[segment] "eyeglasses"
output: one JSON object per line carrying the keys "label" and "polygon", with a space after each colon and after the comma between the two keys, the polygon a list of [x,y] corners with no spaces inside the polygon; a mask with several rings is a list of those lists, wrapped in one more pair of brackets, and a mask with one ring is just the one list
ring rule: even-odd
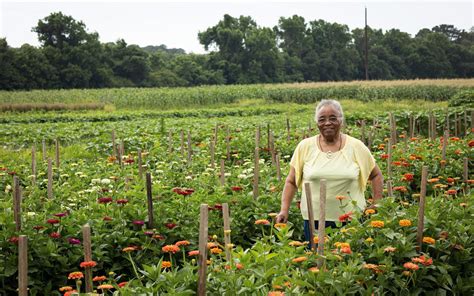
{"label": "eyeglasses", "polygon": [[326,119],[327,118],[322,117],[317,119],[317,123],[320,125],[325,124],[328,120],[329,122],[329,123],[333,124],[337,124],[339,121],[338,117],[334,116],[330,116],[330,117]]}

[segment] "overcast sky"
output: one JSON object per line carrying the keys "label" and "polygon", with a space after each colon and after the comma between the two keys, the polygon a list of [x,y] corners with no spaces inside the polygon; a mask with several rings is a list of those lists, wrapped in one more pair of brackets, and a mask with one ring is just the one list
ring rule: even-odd
{"label": "overcast sky", "polygon": [[451,24],[461,29],[469,30],[473,25],[473,1],[373,1],[315,1],[268,1],[264,0],[232,1],[184,1],[144,0],[135,2],[129,1],[52,1],[42,0],[18,1],[0,0],[0,38],[6,37],[9,46],[18,47],[25,43],[39,45],[36,34],[30,31],[38,21],[53,12],[59,11],[85,23],[89,32],[99,32],[101,42],[113,42],[120,38],[131,44],[137,44],[141,46],[165,44],[169,48],[183,48],[186,52],[205,53],[197,38],[197,34],[218,23],[226,13],[236,17],[243,15],[252,17],[259,26],[272,27],[277,25],[280,17],[290,17],[295,14],[303,16],[307,22],[318,19],[345,24],[351,29],[364,27],[364,7],[368,8],[368,25],[374,28],[386,30],[396,28],[413,35],[423,28],[429,28],[441,24]]}

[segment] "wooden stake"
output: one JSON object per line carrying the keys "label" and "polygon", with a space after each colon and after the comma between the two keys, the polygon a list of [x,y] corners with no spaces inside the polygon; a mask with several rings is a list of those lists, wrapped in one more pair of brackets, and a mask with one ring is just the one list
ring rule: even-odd
{"label": "wooden stake", "polygon": [[218,125],[217,122],[214,128],[214,138],[215,144],[217,144],[218,138]]}
{"label": "wooden stake", "polygon": [[418,214],[417,235],[417,240],[418,250],[421,250],[422,244],[424,225],[424,215],[425,203],[426,189],[427,181],[428,167],[423,165],[422,170],[421,188],[420,197]]}
{"label": "wooden stake", "polygon": [[326,179],[321,179],[320,182],[320,200],[319,204],[320,208],[319,213],[318,238],[318,251],[317,251],[319,256],[317,265],[319,269],[323,266],[324,260],[323,256],[324,254],[325,229],[325,225],[326,195]]}
{"label": "wooden stake", "polygon": [[255,148],[259,148],[260,144],[260,126],[258,126],[256,130],[255,144]]}
{"label": "wooden stake", "polygon": [[309,230],[310,228],[309,235],[310,233],[309,238],[310,249],[311,251],[315,251],[314,235],[315,229],[315,223],[313,210],[312,201],[312,195],[311,190],[310,183],[306,182],[304,185],[305,187],[305,193],[307,204],[308,218]]}
{"label": "wooden stake", "polygon": [[[85,262],[90,261],[92,261],[91,239],[91,230],[89,224],[85,224],[82,228],[83,232],[83,242],[84,256],[84,260]],[[85,279],[84,277],[85,285],[85,292],[90,294],[93,290],[92,277],[92,268],[90,267],[86,267],[85,270]]]}
{"label": "wooden stake", "polygon": [[290,129],[290,125],[289,118],[286,119],[287,136],[287,141],[290,141],[291,140]]}
{"label": "wooden stake", "polygon": [[392,178],[392,142],[390,139],[387,146],[388,153],[387,151],[388,156],[387,161],[387,175],[389,180],[393,179]]}
{"label": "wooden stake", "polygon": [[48,179],[47,188],[47,195],[49,199],[52,199],[53,197],[53,192],[52,167],[52,162],[51,158],[48,158],[48,162],[47,175]]}
{"label": "wooden stake", "polygon": [[138,156],[138,164],[139,178],[142,179],[143,179],[143,174],[142,157],[142,150],[140,149],[139,148],[137,152]]}
{"label": "wooden stake", "polygon": [[153,229],[154,227],[154,216],[153,207],[152,188],[152,183],[151,176],[150,172],[147,172],[146,175],[146,185],[147,195],[148,215],[148,227],[149,229]]}
{"label": "wooden stake", "polygon": [[37,172],[36,165],[36,148],[34,144],[32,147],[32,185],[34,186],[36,183]]}
{"label": "wooden stake", "polygon": [[46,144],[44,138],[42,141],[42,157],[43,161],[46,161],[47,152],[46,149]]}
{"label": "wooden stake", "polygon": [[18,283],[19,289],[18,296],[24,296],[28,295],[28,241],[26,235],[20,235],[18,243],[19,250],[18,257]]}
{"label": "wooden stake", "polygon": [[389,113],[390,126],[391,134],[391,141],[393,144],[397,144],[397,137],[396,124],[394,115],[391,113]]}
{"label": "wooden stake", "polygon": [[258,197],[259,193],[259,171],[260,173],[259,166],[259,148],[255,148],[254,159],[254,168],[253,187],[253,198],[255,199]]}
{"label": "wooden stake", "polygon": [[207,267],[207,255],[208,221],[208,204],[201,204],[200,209],[200,221],[199,244],[199,251],[198,264],[199,268],[198,271],[198,295],[202,296],[206,295],[206,289]]}
{"label": "wooden stake", "polygon": [[[57,138],[55,141],[56,150],[55,148],[56,152],[56,159],[55,164],[58,169],[60,166],[60,158],[59,145],[59,141]],[[58,172],[59,174],[59,171]]]}
{"label": "wooden stake", "polygon": [[278,152],[276,155],[276,172],[278,181],[281,182],[281,174],[280,161],[280,157]]}
{"label": "wooden stake", "polygon": [[223,186],[225,185],[225,166],[224,159],[221,159],[220,166],[220,185]]}
{"label": "wooden stake", "polygon": [[232,264],[231,259],[231,250],[230,245],[231,241],[230,232],[230,225],[229,210],[228,203],[223,203],[222,206],[223,215],[224,229],[224,239],[225,245],[226,261],[230,264]]}
{"label": "wooden stake", "polygon": [[17,232],[21,231],[21,190],[19,178],[18,176],[14,176],[13,179],[14,190],[13,191],[13,206],[14,214],[15,228]]}

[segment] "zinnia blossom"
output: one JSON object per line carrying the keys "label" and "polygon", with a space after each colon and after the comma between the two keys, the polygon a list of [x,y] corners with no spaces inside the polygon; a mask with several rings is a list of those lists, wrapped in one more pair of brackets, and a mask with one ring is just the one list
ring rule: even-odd
{"label": "zinnia blossom", "polygon": [[349,212],[344,214],[340,216],[339,217],[339,221],[342,222],[350,221],[352,219],[351,214],[352,216],[352,212]]}
{"label": "zinnia blossom", "polygon": [[233,186],[232,185],[231,190],[237,192],[242,190],[243,188],[239,186]]}
{"label": "zinnia blossom", "polygon": [[290,243],[289,241],[289,246],[297,247],[305,245],[305,243],[298,241],[291,241]]}
{"label": "zinnia blossom", "polygon": [[375,228],[383,228],[384,226],[384,222],[379,220],[373,220],[375,221],[371,221],[370,225]]}
{"label": "zinnia blossom", "polygon": [[223,251],[219,248],[215,247],[217,248],[211,248],[210,251],[212,254],[221,254]]}
{"label": "zinnia blossom", "polygon": [[384,252],[390,252],[388,253],[393,252],[397,249],[394,247],[388,246],[390,247],[386,247],[384,250]]}
{"label": "zinnia blossom", "polygon": [[103,284],[101,285],[100,285],[96,288],[103,290],[107,290],[115,288],[112,286],[114,285],[108,284]]}
{"label": "zinnia blossom", "polygon": [[419,268],[419,266],[418,265],[411,262],[408,262],[404,264],[403,267],[410,270],[418,270]]}
{"label": "zinnia blossom", "polygon": [[340,201],[344,200],[345,199],[347,198],[344,196],[338,195],[340,196],[336,196],[335,198]]}
{"label": "zinnia blossom", "polygon": [[287,224],[285,223],[277,223],[273,226],[278,229],[286,228]]}
{"label": "zinnia blossom", "polygon": [[56,239],[60,238],[61,237],[60,233],[56,232],[53,232],[49,234],[50,237]]}
{"label": "zinnia blossom", "polygon": [[422,242],[423,240],[423,243],[429,244],[433,244],[435,243],[435,239],[431,237],[423,237]]}
{"label": "zinnia blossom", "polygon": [[170,261],[162,261],[161,268],[171,268],[172,265]]}
{"label": "zinnia blossom", "polygon": [[84,277],[83,273],[78,271],[74,272],[72,272],[68,275],[68,279],[80,279]]}
{"label": "zinnia blossom", "polygon": [[269,291],[267,295],[268,296],[285,296],[285,293],[280,291]]}
{"label": "zinnia blossom", "polygon": [[308,258],[304,256],[302,256],[292,259],[292,262],[295,263],[300,263],[306,261]]}
{"label": "zinnia blossom", "polygon": [[81,241],[79,239],[73,238],[68,238],[68,242],[73,245],[77,245],[81,244]]}
{"label": "zinnia blossom", "polygon": [[117,284],[119,285],[118,286],[121,288],[122,288],[128,284],[128,282],[121,282]]}
{"label": "zinnia blossom", "polygon": [[176,227],[178,225],[174,223],[165,223],[165,227],[169,228],[167,229],[172,229]]}
{"label": "zinnia blossom", "polygon": [[134,247],[126,247],[122,249],[122,252],[128,253],[129,252],[135,251],[137,249]]}
{"label": "zinnia blossom", "polygon": [[118,204],[123,205],[128,203],[128,200],[126,199],[119,199],[115,202]]}
{"label": "zinnia blossom", "polygon": [[315,273],[319,272],[319,268],[317,267],[312,267],[308,269],[310,272]]}
{"label": "zinnia blossom", "polygon": [[103,204],[111,203],[113,199],[111,198],[113,197],[102,197],[97,199],[98,203]]}
{"label": "zinnia blossom", "polygon": [[167,245],[163,247],[162,246],[162,251],[166,253],[173,253],[173,254],[177,252],[179,252],[180,248],[178,246],[174,245]]}
{"label": "zinnia blossom", "polygon": [[78,294],[77,290],[70,290],[72,291],[68,291],[62,296],[70,296],[76,294]]}
{"label": "zinnia blossom", "polygon": [[373,209],[368,209],[364,211],[365,215],[370,215],[375,213],[377,212]]}
{"label": "zinnia blossom", "polygon": [[185,246],[190,245],[190,242],[186,240],[181,240],[183,241],[179,241],[174,244],[179,247],[181,246]]}
{"label": "zinnia blossom", "polygon": [[255,223],[257,225],[269,225],[270,223],[268,220],[264,219],[258,219],[260,220],[256,220]]}
{"label": "zinnia blossom", "polygon": [[414,177],[414,174],[409,173],[405,173],[402,179],[402,180],[410,182],[413,181]]}
{"label": "zinnia blossom", "polygon": [[91,268],[96,266],[97,264],[97,262],[93,261],[83,261],[85,262],[81,262],[80,265],[81,268]]}
{"label": "zinnia blossom", "polygon": [[100,281],[98,282],[106,280],[106,276],[96,276],[91,280],[95,282],[98,281]]}
{"label": "zinnia blossom", "polygon": [[46,222],[49,224],[56,224],[60,223],[60,220],[56,219],[48,219]]}
{"label": "zinnia blossom", "polygon": [[194,251],[189,251],[188,254],[188,256],[195,256],[199,255],[199,250],[192,250]]}
{"label": "zinnia blossom", "polygon": [[352,254],[352,252],[350,246],[349,247],[345,246],[346,247],[341,247],[341,253],[348,254]]}
{"label": "zinnia blossom", "polygon": [[411,221],[406,219],[403,219],[399,221],[399,225],[403,227],[407,227],[412,225],[412,222]]}
{"label": "zinnia blossom", "polygon": [[449,189],[451,190],[447,190],[446,193],[448,195],[456,195],[457,194],[457,190],[453,189]]}
{"label": "zinnia blossom", "polygon": [[71,291],[74,289],[70,286],[64,286],[58,289],[60,290],[58,291],[63,292]]}

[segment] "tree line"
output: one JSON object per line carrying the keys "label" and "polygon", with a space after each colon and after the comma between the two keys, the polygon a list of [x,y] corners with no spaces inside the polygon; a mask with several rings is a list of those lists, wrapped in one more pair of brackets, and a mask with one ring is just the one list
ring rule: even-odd
{"label": "tree line", "polygon": [[[255,20],[248,16],[233,17],[227,14],[215,25],[198,34],[199,40],[209,54],[187,54],[183,49],[168,49],[165,45],[141,47],[129,44],[122,39],[109,43],[100,43],[98,33],[90,33],[83,22],[58,12],[41,19],[32,31],[37,33],[41,46],[37,48],[26,43],[19,48],[11,48],[4,37],[0,42],[0,90],[27,89],[92,88],[117,87],[161,87],[227,84],[277,83],[286,82],[365,80],[364,55],[364,28],[349,30],[347,25],[318,20],[307,22],[302,16],[281,17],[274,28],[258,26]],[[458,29],[452,25],[443,24],[429,29],[421,29],[414,37],[397,29],[385,31],[368,27],[368,73],[370,79],[459,78],[474,77],[474,27],[467,31]]]}

